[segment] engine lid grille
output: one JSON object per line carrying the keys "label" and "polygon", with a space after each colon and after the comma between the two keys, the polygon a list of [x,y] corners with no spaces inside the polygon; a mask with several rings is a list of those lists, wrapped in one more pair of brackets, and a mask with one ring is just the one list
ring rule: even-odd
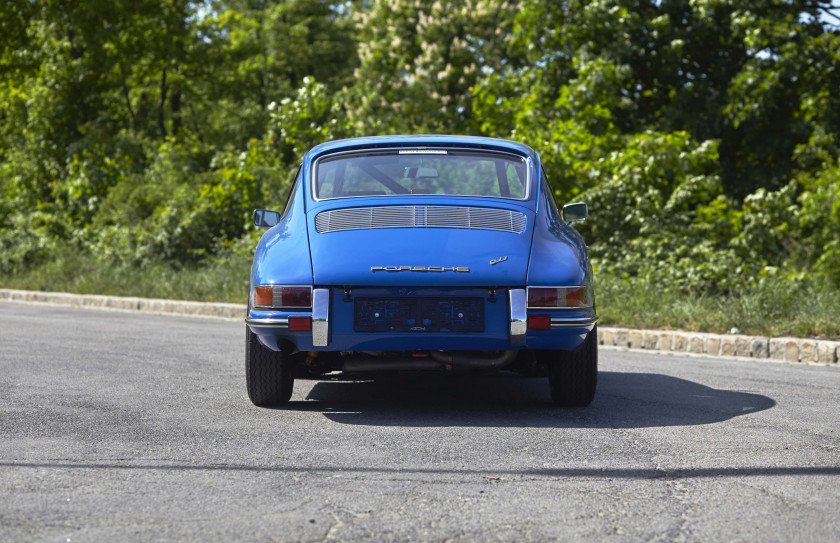
{"label": "engine lid grille", "polygon": [[526,217],[522,212],[509,210],[478,207],[436,206],[430,205],[414,206],[404,205],[337,209],[319,212],[314,221],[317,233],[325,233],[348,230],[391,228],[451,228],[478,229],[502,231],[520,234],[525,231]]}

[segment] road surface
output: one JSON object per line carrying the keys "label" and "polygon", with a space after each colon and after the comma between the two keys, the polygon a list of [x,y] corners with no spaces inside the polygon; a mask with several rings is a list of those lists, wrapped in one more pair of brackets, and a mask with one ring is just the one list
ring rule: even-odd
{"label": "road surface", "polygon": [[372,381],[297,381],[291,404],[285,409],[256,408],[247,399],[244,383],[244,324],[240,322],[16,304],[0,302],[0,541],[321,541],[325,540],[416,541],[638,541],[837,541],[840,537],[840,368],[601,349],[599,386],[595,401],[586,409],[561,409],[550,406],[546,381],[504,374],[479,376],[407,375]]}

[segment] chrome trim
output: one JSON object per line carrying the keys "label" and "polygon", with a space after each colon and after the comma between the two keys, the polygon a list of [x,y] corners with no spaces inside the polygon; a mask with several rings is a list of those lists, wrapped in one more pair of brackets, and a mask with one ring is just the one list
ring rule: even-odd
{"label": "chrome trim", "polygon": [[578,327],[591,327],[598,323],[599,318],[585,317],[579,318],[551,318],[551,328]]}
{"label": "chrome trim", "polygon": [[515,210],[481,207],[430,205],[393,205],[326,210],[318,213],[315,218],[316,231],[321,234],[340,231],[397,228],[447,228],[500,231],[520,234],[525,231],[527,219],[525,214]]}
{"label": "chrome trim", "polygon": [[470,272],[470,267],[455,267],[433,266],[371,266],[371,272],[381,271],[392,272],[404,271],[421,272],[444,272],[448,271],[459,272]]}
{"label": "chrome trim", "polygon": [[[245,321],[248,326],[255,328],[288,328],[288,318],[272,319],[258,319],[246,318]],[[301,315],[304,316],[309,316],[307,315]]]}
{"label": "chrome trim", "polygon": [[527,326],[526,293],[525,289],[512,289],[508,291],[509,296],[510,318],[510,342],[511,346],[524,346],[526,342]]}
{"label": "chrome trim", "polygon": [[316,288],[313,292],[312,329],[313,339],[313,346],[318,347],[324,347],[329,345],[330,335],[329,317],[330,301],[330,289]]}

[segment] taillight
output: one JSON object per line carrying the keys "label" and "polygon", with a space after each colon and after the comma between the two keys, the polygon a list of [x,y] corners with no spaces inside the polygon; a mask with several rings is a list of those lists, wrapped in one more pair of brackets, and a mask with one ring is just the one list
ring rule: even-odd
{"label": "taillight", "polygon": [[573,287],[529,287],[527,306],[530,308],[577,308],[588,307],[592,305],[589,299],[589,295],[587,287],[583,286],[575,286]]}
{"label": "taillight", "polygon": [[312,304],[312,287],[308,286],[261,285],[254,287],[254,307],[303,309],[310,308]]}

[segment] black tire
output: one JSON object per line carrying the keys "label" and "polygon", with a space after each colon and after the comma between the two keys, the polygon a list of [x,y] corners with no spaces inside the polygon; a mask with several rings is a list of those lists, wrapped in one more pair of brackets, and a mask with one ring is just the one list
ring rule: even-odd
{"label": "black tire", "polygon": [[584,407],[590,404],[594,397],[597,385],[597,360],[598,356],[597,347],[597,325],[587,336],[583,344],[574,351],[537,351],[538,356],[545,357],[548,367],[549,386],[552,400],[554,404],[566,407]]}
{"label": "black tire", "polygon": [[262,345],[257,336],[246,325],[246,385],[249,398],[256,406],[274,406],[287,404],[293,392],[294,377],[292,365],[287,354],[269,349]]}

